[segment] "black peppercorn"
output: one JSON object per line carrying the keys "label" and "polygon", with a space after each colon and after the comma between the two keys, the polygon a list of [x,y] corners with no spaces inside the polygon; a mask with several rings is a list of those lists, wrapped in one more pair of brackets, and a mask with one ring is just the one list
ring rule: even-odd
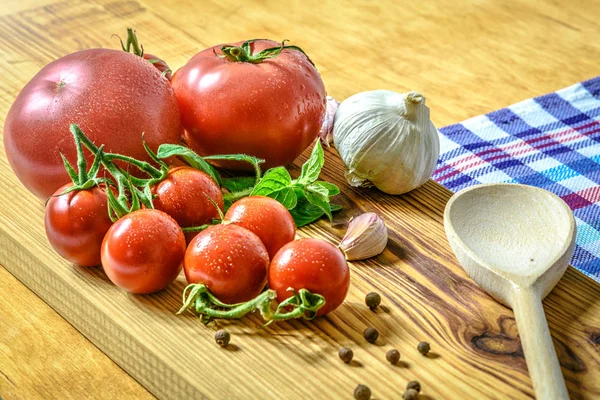
{"label": "black peppercorn", "polygon": [[338,353],[340,359],[345,363],[350,363],[353,357],[353,352],[350,348],[344,347],[340,348],[340,349]]}
{"label": "black peppercorn", "polygon": [[430,350],[430,346],[428,342],[420,342],[417,347],[418,351],[423,355],[427,355],[428,354]]}
{"label": "black peppercorn", "polygon": [[416,390],[418,392],[422,391],[421,390],[421,386],[419,382],[417,381],[410,381],[407,385],[407,390],[412,389]]}
{"label": "black peppercorn", "polygon": [[386,357],[387,361],[394,365],[398,363],[400,359],[400,355],[399,351],[395,349],[391,349],[386,353]]}
{"label": "black peppercorn", "polygon": [[403,399],[406,400],[414,400],[418,398],[419,394],[415,389],[408,389],[403,395]]}
{"label": "black peppercorn", "polygon": [[365,329],[363,333],[363,337],[370,343],[375,343],[379,335],[379,332],[374,328],[370,327]]}
{"label": "black peppercorn", "polygon": [[230,341],[230,335],[227,331],[223,330],[218,330],[215,334],[215,340],[218,345],[222,347],[227,347]]}
{"label": "black peppercorn", "polygon": [[354,398],[357,400],[369,400],[371,397],[371,391],[367,386],[360,384],[356,387],[356,388],[354,392]]}
{"label": "black peppercorn", "polygon": [[378,293],[374,292],[371,292],[366,295],[365,300],[366,305],[372,310],[379,306],[381,302],[381,297]]}

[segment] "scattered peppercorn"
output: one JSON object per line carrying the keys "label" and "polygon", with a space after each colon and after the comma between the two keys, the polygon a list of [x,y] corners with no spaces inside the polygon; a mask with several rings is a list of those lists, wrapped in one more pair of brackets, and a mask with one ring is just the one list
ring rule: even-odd
{"label": "scattered peppercorn", "polygon": [[419,382],[417,381],[410,381],[407,385],[407,390],[412,389],[416,390],[418,392],[422,391],[421,390],[421,386]]}
{"label": "scattered peppercorn", "polygon": [[371,292],[366,295],[365,300],[366,305],[372,310],[379,306],[381,302],[381,297],[378,293],[374,292]]}
{"label": "scattered peppercorn", "polygon": [[386,353],[386,357],[387,361],[394,365],[398,363],[400,359],[400,355],[399,351],[395,349],[391,349]]}
{"label": "scattered peppercorn", "polygon": [[227,331],[223,330],[218,330],[215,334],[215,340],[218,345],[222,347],[227,347],[230,341],[230,335]]}
{"label": "scattered peppercorn", "polygon": [[353,353],[352,349],[345,347],[341,347],[338,353],[340,359],[345,363],[350,363],[353,358]]}
{"label": "scattered peppercorn", "polygon": [[406,400],[413,400],[418,399],[419,393],[414,389],[408,389],[403,395],[403,399]]}
{"label": "scattered peppercorn", "polygon": [[354,398],[357,400],[369,400],[371,397],[371,391],[367,386],[360,384],[356,387],[356,388],[354,392]]}
{"label": "scattered peppercorn", "polygon": [[375,343],[379,335],[379,333],[375,328],[369,327],[365,329],[363,333],[363,337],[370,343]]}
{"label": "scattered peppercorn", "polygon": [[424,356],[428,354],[430,350],[430,346],[428,342],[420,342],[417,347],[418,351]]}

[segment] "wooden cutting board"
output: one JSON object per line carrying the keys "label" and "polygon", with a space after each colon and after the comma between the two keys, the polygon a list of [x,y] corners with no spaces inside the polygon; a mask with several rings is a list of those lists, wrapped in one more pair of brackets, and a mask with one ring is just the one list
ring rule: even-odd
{"label": "wooden cutting board", "polygon": [[[50,247],[43,232],[43,204],[23,189],[10,170],[4,152],[0,151],[0,263],[157,397],[168,399],[273,398],[292,399],[349,398],[358,383],[369,385],[376,399],[399,398],[409,380],[421,381],[423,398],[527,398],[533,395],[512,311],[494,302],[467,277],[455,260],[444,235],[441,215],[451,192],[432,182],[404,196],[386,196],[376,190],[351,189],[343,180],[343,167],[334,150],[327,151],[322,179],[336,183],[343,191],[336,201],[344,206],[332,224],[322,221],[301,230],[299,235],[318,237],[338,243],[350,217],[369,210],[382,215],[391,231],[387,251],[369,261],[352,263],[352,285],[345,304],[329,316],[312,321],[290,321],[263,328],[260,316],[254,315],[237,322],[218,322],[205,327],[191,314],[176,316],[185,282],[182,276],[162,293],[145,296],[130,295],[112,286],[100,268],[84,269],[65,263]],[[235,2],[206,2],[193,13],[180,11],[165,2],[98,2],[52,2],[37,8],[24,2],[14,3],[14,13],[0,17],[0,56],[13,67],[2,66],[5,76],[0,93],[0,116],[2,122],[15,94],[40,67],[58,56],[89,46],[116,47],[109,34],[123,32],[125,26],[135,25],[149,51],[169,59],[176,68],[199,49],[220,41],[238,40],[250,31],[260,36],[303,38],[306,49],[322,72],[330,93],[341,99],[357,91],[384,87],[400,91],[418,87],[431,96],[433,121],[455,122],[469,115],[469,108],[452,107],[451,103],[463,101],[478,90],[475,82],[466,92],[444,93],[450,100],[444,100],[431,75],[414,74],[397,83],[404,74],[385,69],[403,61],[378,60],[376,56],[356,57],[357,50],[376,46],[384,33],[399,41],[394,18],[380,26],[378,18],[386,17],[386,6],[339,9],[327,4],[310,10],[295,3],[289,11],[281,3],[268,12],[242,5],[231,17]],[[570,267],[563,279],[543,303],[571,398],[592,398],[600,395],[600,285]],[[371,37],[358,30],[339,37],[339,49],[326,40],[326,34],[344,30],[343,19],[356,18],[365,26],[382,28]],[[563,86],[576,80],[564,72],[565,83],[529,88],[510,87],[516,100]],[[233,350],[220,349],[213,341],[214,332],[223,326],[232,333]],[[383,307],[373,313],[364,304],[364,295],[373,290],[383,295]],[[340,345],[353,348],[356,361],[346,366],[336,357]],[[402,364],[393,367],[385,361],[385,351],[395,347],[402,353]],[[368,344],[361,336],[367,326],[378,328],[381,337],[376,344]],[[424,339],[432,345],[431,357],[422,357],[415,345]],[[432,31],[425,24],[422,31],[408,29],[414,40],[425,40]],[[447,14],[460,15],[460,8],[440,1]],[[263,26],[264,15],[275,16],[272,29]],[[432,59],[418,59],[429,68],[438,68]],[[350,56],[356,56],[352,70],[343,68]],[[499,9],[494,14],[510,16],[510,11]],[[317,22],[305,22],[316,11]],[[295,173],[306,154],[291,169]],[[342,20],[328,20],[335,12]],[[397,9],[400,14],[417,12]]]}

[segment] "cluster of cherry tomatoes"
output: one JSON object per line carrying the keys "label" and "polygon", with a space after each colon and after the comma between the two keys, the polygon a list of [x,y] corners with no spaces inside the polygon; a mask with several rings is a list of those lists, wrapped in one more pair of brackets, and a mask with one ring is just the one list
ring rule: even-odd
{"label": "cluster of cherry tomatoes", "polygon": [[296,229],[290,212],[278,201],[265,196],[251,196],[240,199],[231,205],[220,222],[199,232],[184,232],[183,228],[204,226],[219,217],[224,201],[220,188],[206,173],[188,166],[171,167],[166,177],[151,188],[154,208],[143,208],[124,215],[113,223],[108,212],[108,189],[103,186],[67,191],[73,184],[62,187],[49,200],[46,207],[45,226],[48,240],[58,253],[69,261],[84,266],[102,265],[106,274],[114,284],[132,293],[146,294],[162,290],[176,279],[183,267],[188,283],[202,283],[223,303],[233,304],[249,301],[261,293],[267,284],[277,292],[277,300],[281,302],[292,295],[290,288],[296,290],[304,289],[325,297],[326,303],[317,314],[322,315],[337,308],[344,301],[350,282],[349,269],[343,253],[330,243],[317,239],[295,239]]}

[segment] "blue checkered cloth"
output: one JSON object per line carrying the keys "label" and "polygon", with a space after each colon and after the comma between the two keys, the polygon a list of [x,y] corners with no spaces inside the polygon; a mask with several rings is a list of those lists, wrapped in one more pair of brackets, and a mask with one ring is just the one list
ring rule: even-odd
{"label": "blue checkered cloth", "polygon": [[594,279],[600,282],[600,76],[552,93],[524,101],[505,108],[440,129],[441,154],[433,179],[453,191],[481,183],[511,182],[535,186],[551,191],[563,199],[573,211],[577,225],[576,247],[571,262],[573,266]]}

